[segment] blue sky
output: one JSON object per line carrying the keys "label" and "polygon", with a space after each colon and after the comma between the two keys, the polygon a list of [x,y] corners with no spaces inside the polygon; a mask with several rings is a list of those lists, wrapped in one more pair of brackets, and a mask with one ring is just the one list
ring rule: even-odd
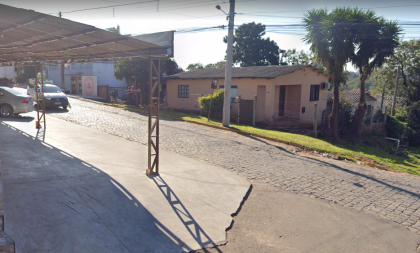
{"label": "blue sky", "polygon": [[[32,1],[6,0],[0,0],[1,3],[21,8],[31,9],[56,16],[60,10],[64,18],[104,28],[120,25],[122,34],[140,34],[171,30],[184,31],[194,28],[204,28],[227,25],[226,15],[214,7],[219,4],[225,12],[229,12],[229,1],[209,0],[94,0],[85,1],[77,0],[68,1],[58,0],[53,1],[45,0]],[[356,7],[373,10],[379,15],[387,19],[396,20],[404,24],[409,24],[413,23],[418,25],[404,25],[404,39],[420,39],[420,2],[411,0],[392,1],[388,0],[376,1],[362,0],[345,1],[341,0],[321,1],[298,0],[294,1],[268,0],[236,0],[235,17],[235,25],[252,22],[267,24],[267,36],[276,42],[281,49],[306,49],[310,47],[302,42],[302,38],[305,33],[304,29],[289,27],[269,27],[275,25],[299,24],[307,11],[314,8],[326,8],[331,10],[337,7]],[[204,64],[213,63],[223,60],[227,46],[222,41],[228,29],[209,29],[211,31],[178,33],[175,34],[175,59],[180,66],[185,69],[189,64],[199,62]]]}

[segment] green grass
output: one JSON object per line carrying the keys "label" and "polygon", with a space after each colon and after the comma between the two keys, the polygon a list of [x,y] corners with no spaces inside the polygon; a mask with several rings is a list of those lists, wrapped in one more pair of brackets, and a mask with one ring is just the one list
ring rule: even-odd
{"label": "green grass", "polygon": [[[392,143],[388,142],[382,137],[373,137],[367,138],[365,145],[349,145],[345,146],[332,144],[331,142],[303,135],[289,133],[272,130],[261,129],[255,127],[231,123],[229,130],[238,131],[242,133],[284,142],[291,142],[292,145],[303,146],[309,150],[314,150],[327,153],[353,161],[358,161],[373,167],[402,171],[413,174],[420,175],[420,148],[404,148],[400,149],[397,155],[392,152]],[[160,116],[192,122],[222,128],[221,121],[212,119],[208,122],[206,117],[168,109],[160,110]],[[147,114],[149,109],[124,105],[114,105],[129,110]]]}

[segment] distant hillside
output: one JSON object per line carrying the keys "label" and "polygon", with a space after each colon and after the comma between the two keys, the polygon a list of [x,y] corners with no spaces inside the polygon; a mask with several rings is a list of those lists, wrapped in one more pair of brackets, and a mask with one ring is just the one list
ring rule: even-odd
{"label": "distant hillside", "polygon": [[[355,72],[349,72],[349,75],[347,79],[346,86],[345,84],[342,88],[341,86],[341,90],[346,90],[350,91],[360,89],[360,86],[359,73]],[[366,87],[366,90],[370,90],[371,88],[375,86],[375,82],[374,78],[370,77],[372,78],[367,79],[365,83]]]}

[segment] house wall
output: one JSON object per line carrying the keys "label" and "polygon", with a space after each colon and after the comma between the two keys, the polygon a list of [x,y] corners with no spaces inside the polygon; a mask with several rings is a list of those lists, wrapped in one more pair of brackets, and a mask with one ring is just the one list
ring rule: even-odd
{"label": "house wall", "polygon": [[[96,63],[81,63],[65,64],[65,90],[71,90],[70,75],[67,75],[69,70],[79,70],[82,76],[98,76],[98,86],[105,85],[109,85],[110,89],[114,88],[119,90],[118,95],[120,97],[126,94],[127,85],[125,81],[120,82],[114,78],[113,73],[113,62],[100,62]],[[55,85],[60,86],[61,82],[61,70],[60,72],[61,65],[46,65],[44,68],[44,72],[46,73],[47,79],[51,79]]]}
{"label": "house wall", "polygon": [[[257,121],[271,121],[274,115],[278,114],[278,93],[280,85],[286,85],[286,110],[292,111],[299,115],[301,120],[308,121],[312,121],[314,104],[318,103],[318,116],[326,107],[328,90],[320,90],[319,101],[309,101],[310,97],[310,84],[319,84],[322,82],[328,82],[328,78],[309,67],[290,74],[278,77],[275,79],[265,79],[259,78],[253,79],[249,78],[239,79],[232,79],[232,86],[237,86],[237,95],[241,95],[241,99],[246,99],[253,100],[255,95],[257,95],[257,106],[258,110],[257,117]],[[207,95],[211,94],[211,79],[188,79],[184,80],[178,79],[167,79],[167,106],[170,108],[201,111],[198,102],[198,97],[202,94]],[[189,85],[189,98],[178,98],[178,85]],[[218,79],[218,88],[224,84],[224,79]],[[301,112],[301,107],[305,107],[305,113]],[[290,95],[296,95],[296,97],[288,96]],[[262,108],[264,116],[261,115]]]}
{"label": "house wall", "polygon": [[[313,84],[319,84],[323,82],[328,82],[328,78],[321,73],[309,67],[296,71],[290,74],[277,77],[273,82],[273,86],[288,85],[286,86],[294,85],[291,87],[287,87],[287,91],[295,93],[298,89],[297,86],[300,86],[301,92],[300,101],[300,105],[298,110],[300,117],[300,121],[307,122],[312,122],[314,113],[314,103],[318,104],[318,117],[320,117],[322,111],[326,109],[327,102],[328,90],[320,90],[319,101],[310,101],[310,86]],[[297,104],[291,108],[289,103],[289,108],[293,110],[290,111],[296,111],[297,107]],[[270,107],[274,109],[278,107],[278,100],[276,105],[274,104]],[[286,95],[286,101],[293,97]],[[305,107],[305,113],[302,112],[302,107]],[[275,115],[273,110],[271,115]]]}

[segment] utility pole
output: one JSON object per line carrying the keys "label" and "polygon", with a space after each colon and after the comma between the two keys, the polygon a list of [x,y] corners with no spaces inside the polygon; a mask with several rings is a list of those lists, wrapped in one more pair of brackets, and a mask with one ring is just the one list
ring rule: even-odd
{"label": "utility pole", "polygon": [[393,117],[395,114],[395,109],[396,99],[398,91],[398,85],[399,77],[399,73],[400,67],[398,66],[397,70],[397,74],[396,83],[394,95],[392,107],[391,114]]}
{"label": "utility pole", "polygon": [[[60,68],[60,73],[61,81],[60,88],[63,90],[65,90],[65,81],[64,68],[65,64],[64,66],[64,61],[61,61]],[[59,17],[61,18],[62,17],[61,10],[59,13]]]}
{"label": "utility pole", "polygon": [[227,58],[225,72],[225,78],[224,97],[223,116],[222,125],[225,127],[229,127],[230,123],[230,112],[231,96],[230,98],[231,92],[232,69],[232,62],[233,40],[234,21],[235,9],[235,0],[230,0],[229,22],[228,29]]}

